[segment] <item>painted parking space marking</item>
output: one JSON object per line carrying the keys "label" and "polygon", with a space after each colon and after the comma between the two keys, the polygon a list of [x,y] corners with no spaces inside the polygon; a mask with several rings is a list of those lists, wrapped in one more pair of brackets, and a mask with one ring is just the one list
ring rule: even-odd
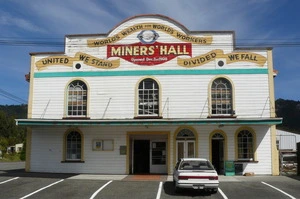
{"label": "painted parking space marking", "polygon": [[20,177],[16,177],[2,182],[0,182],[0,184],[3,184],[11,181],[14,180],[18,179]]}
{"label": "painted parking space marking", "polygon": [[228,199],[228,198],[220,188],[218,188],[218,192],[221,194],[224,199]]}
{"label": "painted parking space marking", "polygon": [[280,189],[269,184],[264,182],[261,182],[261,183],[266,185],[280,192],[293,199],[297,199],[296,198],[289,194],[285,192]]}
{"label": "painted parking space marking", "polygon": [[163,182],[160,182],[157,194],[156,199],[160,199],[161,195],[162,188]]}
{"label": "painted parking space marking", "polygon": [[105,184],[96,191],[90,198],[90,199],[94,199],[96,195],[108,185],[113,181],[111,180]]}
{"label": "painted parking space marking", "polygon": [[19,199],[24,199],[33,195],[41,191],[50,187],[63,181],[65,181],[63,179],[58,181],[57,181],[47,186],[41,188],[25,196]]}

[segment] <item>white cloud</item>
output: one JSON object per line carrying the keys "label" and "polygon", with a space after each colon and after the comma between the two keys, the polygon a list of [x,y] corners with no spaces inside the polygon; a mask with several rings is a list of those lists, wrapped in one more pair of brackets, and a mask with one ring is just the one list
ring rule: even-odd
{"label": "white cloud", "polygon": [[2,27],[3,28],[6,26],[12,27],[16,27],[19,29],[20,29],[32,32],[38,32],[42,33],[45,31],[39,27],[28,20],[23,18],[19,18],[11,15],[11,14],[2,12],[0,15],[0,24]]}
{"label": "white cloud", "polygon": [[[185,1],[179,0],[138,0],[130,0],[122,1],[118,0],[102,1],[87,0],[83,1],[61,0],[41,1],[33,0],[29,2],[18,2],[18,6],[27,12],[35,23],[53,34],[69,34],[92,33],[105,33],[124,20],[129,17],[141,14],[162,14],[174,19],[185,26],[190,30],[235,30],[238,36],[251,33],[256,30],[255,26],[263,26],[264,20],[264,16],[276,9],[269,6],[268,1],[258,1],[252,0],[250,3],[233,0],[226,1],[220,0],[210,1],[212,0],[189,0]],[[24,19],[23,26],[33,30],[37,28]]]}
{"label": "white cloud", "polygon": [[38,21],[51,33],[66,34],[94,33],[96,33],[100,30],[108,30],[111,25],[111,21],[115,21],[116,24],[118,20],[113,13],[112,13],[106,8],[101,4],[96,4],[95,1],[73,1],[67,0],[63,1],[53,0],[51,1],[42,1],[32,2],[28,5],[30,10],[36,15]]}

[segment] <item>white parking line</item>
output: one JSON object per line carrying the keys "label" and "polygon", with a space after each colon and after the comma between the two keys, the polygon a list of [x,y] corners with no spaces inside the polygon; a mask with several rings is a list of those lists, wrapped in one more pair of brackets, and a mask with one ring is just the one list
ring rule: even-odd
{"label": "white parking line", "polygon": [[219,193],[221,194],[224,199],[228,199],[228,198],[220,188],[218,188]]}
{"label": "white parking line", "polygon": [[7,182],[18,179],[20,177],[16,177],[2,182],[0,182],[0,184],[8,183]]}
{"label": "white parking line", "polygon": [[273,186],[267,183],[263,182],[261,182],[261,183],[266,185],[280,192],[293,199],[297,199],[296,198],[289,194],[281,190],[280,189]]}
{"label": "white parking line", "polygon": [[90,198],[91,199],[95,198],[96,195],[103,189],[112,182],[112,180],[108,182],[98,189]]}
{"label": "white parking line", "polygon": [[157,194],[156,199],[160,199],[161,195],[162,188],[163,182],[160,182]]}
{"label": "white parking line", "polygon": [[34,194],[39,192],[54,185],[59,183],[65,180],[62,180],[64,179],[60,180],[49,185],[39,189],[19,199],[24,199],[32,195],[34,195]]}

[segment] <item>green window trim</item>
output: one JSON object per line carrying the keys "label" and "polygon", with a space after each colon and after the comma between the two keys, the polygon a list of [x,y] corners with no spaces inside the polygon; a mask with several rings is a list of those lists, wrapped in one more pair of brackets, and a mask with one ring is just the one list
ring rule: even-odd
{"label": "green window trim", "polygon": [[67,72],[35,72],[34,74],[34,78],[44,78],[67,77],[89,77],[110,76],[134,76],[157,75],[221,75],[244,74],[268,74],[268,69],[223,69],[207,70],[209,69],[201,70],[193,70],[183,69],[181,70],[143,70],[121,71],[89,71]]}

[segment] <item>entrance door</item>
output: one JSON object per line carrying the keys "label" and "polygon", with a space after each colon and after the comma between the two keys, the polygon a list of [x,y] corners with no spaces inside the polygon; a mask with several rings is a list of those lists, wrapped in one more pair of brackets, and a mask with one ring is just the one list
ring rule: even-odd
{"label": "entrance door", "polygon": [[195,151],[195,142],[196,138],[194,132],[191,130],[187,128],[182,128],[178,133],[176,137],[176,159],[177,161],[181,159],[182,158],[193,158],[196,156]]}
{"label": "entrance door", "polygon": [[181,159],[182,158],[194,158],[195,156],[195,141],[191,140],[184,140],[180,141],[177,141],[176,154],[177,157],[176,158],[177,161]]}
{"label": "entrance door", "polygon": [[150,166],[149,168],[150,162],[150,152],[149,154],[150,148],[150,140],[134,140],[134,150],[133,157],[134,161],[133,166],[133,172],[136,173],[142,174],[143,173],[149,173],[150,171]]}
{"label": "entrance door", "polygon": [[151,141],[151,145],[150,162],[150,173],[167,173],[166,159],[167,155],[167,146],[166,141]]}
{"label": "entrance door", "polygon": [[212,142],[211,147],[212,145],[212,164],[213,164],[215,168],[219,175],[220,174],[224,174],[224,139],[222,135],[220,137],[220,135],[218,136],[213,136],[211,142]]}

